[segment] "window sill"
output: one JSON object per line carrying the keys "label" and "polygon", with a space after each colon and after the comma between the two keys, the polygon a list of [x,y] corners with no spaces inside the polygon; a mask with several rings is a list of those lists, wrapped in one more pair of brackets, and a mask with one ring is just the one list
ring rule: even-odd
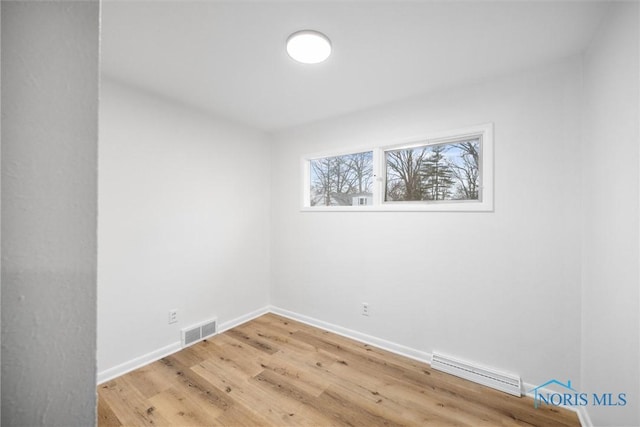
{"label": "window sill", "polygon": [[440,203],[432,203],[428,204],[422,203],[412,203],[386,203],[382,205],[361,207],[363,206],[305,206],[300,209],[301,212],[494,212],[493,204],[485,202],[470,203],[466,202]]}

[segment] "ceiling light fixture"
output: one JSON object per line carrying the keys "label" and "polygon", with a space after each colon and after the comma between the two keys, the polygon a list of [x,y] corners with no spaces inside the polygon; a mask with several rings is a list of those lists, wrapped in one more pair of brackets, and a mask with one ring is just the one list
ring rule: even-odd
{"label": "ceiling light fixture", "polygon": [[286,46],[287,52],[291,58],[299,62],[307,64],[314,64],[322,62],[328,58],[331,53],[331,42],[325,35],[319,32],[311,30],[303,30],[291,34],[287,40]]}

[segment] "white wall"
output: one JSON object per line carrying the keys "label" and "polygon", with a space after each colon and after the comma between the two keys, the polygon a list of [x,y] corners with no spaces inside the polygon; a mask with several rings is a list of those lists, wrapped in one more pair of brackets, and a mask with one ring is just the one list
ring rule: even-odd
{"label": "white wall", "polygon": [[[99,185],[98,326],[98,372],[120,373],[118,366],[167,347],[173,348],[180,339],[180,329],[216,316],[221,324],[268,305],[270,196],[269,145],[263,134],[230,124],[106,79],[102,83],[100,118]],[[178,309],[179,323],[168,325],[168,309]]]}
{"label": "white wall", "polygon": [[[520,374],[524,380],[536,385],[554,377],[578,380],[580,348],[580,207],[579,123],[580,63],[577,57],[533,71],[439,93],[276,134],[273,153],[272,266],[272,305],[429,353],[434,350]],[[485,123],[495,122],[495,213],[300,213],[301,155],[352,146],[386,143],[434,132]],[[359,303],[369,302],[371,317],[360,316]]]}
{"label": "white wall", "polygon": [[2,6],[2,364],[2,426],[87,426],[95,424],[96,286],[97,159],[98,119],[99,5],[97,1],[69,2],[3,2]]}
{"label": "white wall", "polygon": [[639,188],[638,182],[639,146],[639,58],[638,2],[615,4],[599,30],[585,56],[584,63],[585,112],[583,131],[583,186],[584,190],[582,328],[582,377],[583,389],[595,392],[628,393],[629,404],[623,408],[587,408],[595,425],[616,425],[635,426],[640,425],[639,306]]}
{"label": "white wall", "polygon": [[[0,3],[0,100],[2,99],[1,78],[1,51],[2,53],[1,45],[2,45],[1,41],[2,27],[1,23],[2,21],[1,14],[2,8]],[[1,332],[1,288],[2,290],[1,274],[0,276],[0,330]],[[1,388],[1,368],[0,370],[0,424],[2,419],[1,412]],[[0,179],[0,212],[2,211],[1,206],[1,176]],[[0,246],[0,272],[1,270],[2,261],[1,250],[1,244]],[[1,121],[0,119],[0,147],[1,145]],[[1,350],[0,351],[0,366],[2,366],[1,361]],[[0,104],[0,117],[2,116],[1,111],[1,101]],[[0,349],[1,349],[1,335],[2,335],[0,332]],[[0,228],[0,243],[1,241],[1,226]],[[1,153],[0,155],[0,165],[1,163]]]}

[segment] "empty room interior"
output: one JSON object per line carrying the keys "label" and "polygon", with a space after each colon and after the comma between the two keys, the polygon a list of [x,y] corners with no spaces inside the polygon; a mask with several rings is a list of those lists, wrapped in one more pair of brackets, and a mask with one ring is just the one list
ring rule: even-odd
{"label": "empty room interior", "polygon": [[1,1],[1,260],[1,418],[3,426],[424,425],[640,426],[640,7],[637,1],[97,1],[26,2]]}

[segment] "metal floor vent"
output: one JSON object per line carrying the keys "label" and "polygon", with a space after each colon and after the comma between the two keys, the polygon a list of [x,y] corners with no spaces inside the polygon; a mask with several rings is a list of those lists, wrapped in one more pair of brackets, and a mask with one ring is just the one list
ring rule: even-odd
{"label": "metal floor vent", "polygon": [[217,333],[217,319],[212,319],[196,325],[181,330],[181,337],[182,347],[186,347],[193,344],[197,342],[205,339]]}
{"label": "metal floor vent", "polygon": [[499,390],[516,396],[521,397],[521,378],[518,376],[493,370],[475,365],[435,353],[433,353],[431,367],[435,369]]}

